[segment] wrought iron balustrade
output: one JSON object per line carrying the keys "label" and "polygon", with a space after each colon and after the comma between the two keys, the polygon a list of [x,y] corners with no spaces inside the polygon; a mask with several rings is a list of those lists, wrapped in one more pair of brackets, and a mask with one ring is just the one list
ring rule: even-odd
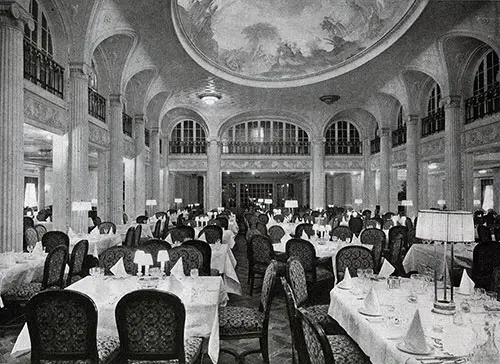
{"label": "wrought iron balustrade", "polygon": [[397,129],[392,131],[392,147],[395,147],[401,145],[406,144],[407,139],[406,132],[406,127],[401,127]]}
{"label": "wrought iron balustrade", "polygon": [[380,152],[380,137],[377,136],[377,137],[370,141],[370,150],[371,154],[375,154]]}
{"label": "wrought iron balustrade", "polygon": [[88,114],[106,123],[106,99],[91,88],[89,86],[88,91],[88,109],[89,107]]}
{"label": "wrought iron balustrade", "polygon": [[130,137],[132,137],[132,130],[133,128],[132,117],[126,114],[127,113],[122,113],[123,131],[124,134]]}
{"label": "wrought iron balustrade", "polygon": [[145,135],[145,145],[148,147],[150,147],[150,130],[147,128],[144,129]]}
{"label": "wrought iron balustrade", "polygon": [[500,110],[500,84],[499,84],[492,88],[491,88],[484,92],[476,95],[466,100],[465,101],[465,123],[468,124],[473,122],[487,115],[499,112]]}
{"label": "wrought iron balustrade", "polygon": [[246,154],[244,155],[253,154],[280,155],[309,155],[310,151],[310,143],[306,141],[294,141],[287,142],[283,141],[265,142],[251,142],[229,141],[224,141],[222,144],[222,153],[227,154]]}
{"label": "wrought iron balustrade", "polygon": [[325,142],[325,155],[358,155],[362,154],[362,141],[338,141],[334,142]]}
{"label": "wrought iron balustrade", "polygon": [[170,154],[206,154],[206,150],[207,142],[205,141],[183,141],[169,140],[169,148]]}
{"label": "wrought iron balustrade", "polygon": [[439,132],[445,130],[445,118],[444,107],[440,107],[434,112],[429,114],[426,117],[422,118],[422,128],[421,137],[425,137]]}
{"label": "wrought iron balustrade", "polygon": [[64,68],[54,61],[51,57],[40,50],[28,39],[24,39],[24,78],[41,87],[51,93],[61,98],[64,98]]}

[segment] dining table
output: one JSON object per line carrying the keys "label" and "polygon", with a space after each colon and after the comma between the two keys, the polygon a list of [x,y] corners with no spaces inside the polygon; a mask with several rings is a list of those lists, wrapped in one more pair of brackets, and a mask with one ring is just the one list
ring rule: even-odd
{"label": "dining table", "polygon": [[[235,240],[235,233],[231,230],[227,230],[223,229],[223,233],[222,242],[224,244],[226,244],[231,248],[229,249],[233,249],[236,243]],[[198,237],[203,228],[202,226],[196,226],[195,228],[194,226],[195,234],[195,239],[198,239]]]}
{"label": "dining table", "polygon": [[[219,306],[227,305],[228,297],[223,285],[221,277],[185,277],[181,279],[176,279],[171,276],[164,277],[154,281],[134,276],[128,276],[124,278],[111,276],[88,276],[66,288],[88,295],[94,302],[97,308],[98,316],[98,322],[97,335],[118,336],[115,318],[115,310],[117,302],[127,293],[144,288],[151,288],[151,283],[155,281],[156,289],[172,293],[178,296],[184,305],[186,312],[184,330],[184,337],[202,337],[208,339],[207,353],[213,363],[217,363],[219,355]],[[19,357],[28,354],[31,350],[31,341],[26,323],[17,338],[11,353],[12,357]]]}
{"label": "dining table", "polygon": [[92,233],[69,233],[70,243],[69,249],[70,253],[75,245],[82,240],[88,240],[89,244],[88,254],[93,255],[99,255],[105,250],[111,247],[123,244],[122,243],[122,239],[120,234],[99,234],[91,232]]}
{"label": "dining table", "polygon": [[224,285],[228,293],[232,293],[237,295],[241,295],[242,291],[240,282],[236,273],[236,268],[237,262],[232,251],[229,245],[220,243],[216,243],[214,244],[210,244],[212,252],[211,259],[211,269],[217,269],[222,276]]}
{"label": "dining table", "polygon": [[[118,234],[121,236],[121,240],[125,242],[126,234],[127,232],[130,227],[136,227],[141,224],[141,238],[144,239],[152,239],[153,237],[152,229],[150,225],[151,224],[145,224],[131,223],[129,224],[122,224],[116,225],[116,234]],[[153,228],[154,230],[154,225]]]}
{"label": "dining table", "polygon": [[[408,278],[401,278],[399,287],[389,286],[386,280],[376,280],[364,278],[353,278],[350,289],[344,289],[337,285],[331,290],[328,314],[339,323],[370,359],[372,364],[452,364],[465,363],[464,359],[471,355],[475,347],[487,341],[484,325],[498,323],[500,316],[500,302],[489,300],[487,296],[468,296],[456,294],[454,300],[458,309],[456,315],[446,315],[433,312],[434,288],[432,284],[415,285],[415,281]],[[427,347],[425,351],[417,351],[405,345],[405,338],[418,308]],[[366,314],[365,299],[373,287],[380,306],[379,314]]]}

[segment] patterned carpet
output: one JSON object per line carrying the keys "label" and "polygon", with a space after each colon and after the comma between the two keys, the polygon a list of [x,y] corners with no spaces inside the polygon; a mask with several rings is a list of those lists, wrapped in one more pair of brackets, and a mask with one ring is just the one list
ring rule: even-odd
{"label": "patterned carpet", "polygon": [[[270,359],[271,364],[278,364],[291,363],[291,336],[284,297],[281,286],[279,286],[276,290],[271,309],[269,335]],[[17,336],[18,332],[10,331],[0,338],[0,363],[11,364],[24,364],[29,363],[29,356],[15,359],[10,356],[10,352]],[[237,269],[238,276],[242,285],[243,292],[248,292],[246,283],[247,271],[246,248],[243,243],[235,245],[233,252],[238,262]],[[238,305],[242,304],[249,307],[258,307],[260,296],[260,288],[261,280],[256,280],[256,288],[252,297],[246,296],[231,296],[229,305]],[[222,342],[221,347],[235,350],[239,352],[254,348],[258,348],[258,339],[252,340],[245,340]],[[255,364],[264,362],[260,354],[252,354],[246,357],[245,364]],[[221,353],[219,360],[219,364],[234,364],[236,359],[225,353]],[[211,363],[209,357],[205,356],[202,364],[207,364]],[[328,299],[328,294],[321,300]]]}

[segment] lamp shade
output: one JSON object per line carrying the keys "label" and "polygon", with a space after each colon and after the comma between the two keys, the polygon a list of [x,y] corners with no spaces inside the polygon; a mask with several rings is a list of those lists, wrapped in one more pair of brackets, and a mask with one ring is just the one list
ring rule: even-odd
{"label": "lamp shade", "polygon": [[272,204],[272,199],[265,199],[264,202],[266,204]]}
{"label": "lamp shade", "polygon": [[91,202],[81,201],[76,201],[72,202],[72,211],[88,211],[92,209],[92,206]]}
{"label": "lamp shade", "polygon": [[146,206],[155,206],[157,205],[157,201],[154,199],[149,199],[147,200],[146,201]]}
{"label": "lamp shade", "polygon": [[142,264],[143,265],[149,266],[153,265],[153,263],[152,254],[148,253],[145,253],[142,258],[143,259]]}
{"label": "lamp shade", "polygon": [[144,258],[145,252],[141,250],[137,250],[135,253],[134,258],[134,263],[136,264],[143,265]]}
{"label": "lamp shade", "polygon": [[402,200],[401,203],[402,206],[413,206],[413,201],[411,200]]}
{"label": "lamp shade", "polygon": [[437,204],[440,205],[445,205],[446,203],[446,201],[442,199],[441,199],[437,201]]}
{"label": "lamp shade", "polygon": [[362,204],[362,199],[358,199],[360,198],[356,199],[355,198],[354,203],[359,205]]}
{"label": "lamp shade", "polygon": [[473,242],[475,238],[474,233],[474,229],[473,216],[471,212],[463,211],[449,211],[427,210],[422,210],[418,212],[418,223],[416,229],[416,237],[425,240],[448,242]]}
{"label": "lamp shade", "polygon": [[263,203],[264,201],[264,199],[263,198],[259,198],[257,201],[259,202],[257,203]]}
{"label": "lamp shade", "polygon": [[158,251],[157,261],[160,262],[164,262],[169,261],[169,254],[167,250],[162,250]]}
{"label": "lamp shade", "polygon": [[284,207],[287,208],[297,208],[298,206],[298,201],[296,200],[285,200],[285,202]]}
{"label": "lamp shade", "polygon": [[183,202],[182,198],[175,198],[174,201],[174,203],[182,203]]}

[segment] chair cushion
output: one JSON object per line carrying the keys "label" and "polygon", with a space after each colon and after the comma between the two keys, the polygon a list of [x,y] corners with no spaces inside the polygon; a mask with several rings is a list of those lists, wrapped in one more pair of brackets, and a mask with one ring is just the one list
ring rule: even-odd
{"label": "chair cushion", "polygon": [[329,341],[336,364],[369,364],[370,362],[369,358],[367,357],[359,347],[349,336],[345,335],[328,335],[327,337]]}
{"label": "chair cushion", "polygon": [[332,271],[326,268],[322,267],[317,267],[316,271],[317,275],[317,281],[330,280],[332,280],[332,284],[334,278],[333,273]]}
{"label": "chair cushion", "polygon": [[221,335],[233,335],[255,333],[260,333],[263,329],[264,313],[252,308],[241,307],[237,306],[228,306],[220,308],[219,314],[219,329]]}
{"label": "chair cushion", "polygon": [[[201,352],[202,342],[202,338],[192,337],[193,338],[188,338],[184,340],[185,358],[186,364],[190,364],[195,362],[198,358]],[[132,360],[127,361],[130,364],[175,364],[179,362],[176,358],[172,360],[160,360],[154,361]]]}
{"label": "chair cushion", "polygon": [[326,305],[315,305],[304,307],[307,311],[307,313],[311,316],[322,326],[333,323],[333,319],[328,315],[328,311],[329,305],[324,304]]}
{"label": "chair cushion", "polygon": [[38,282],[33,282],[25,284],[19,286],[14,286],[9,289],[4,295],[4,299],[8,301],[11,300],[28,300],[36,294],[42,290],[42,283]]}

